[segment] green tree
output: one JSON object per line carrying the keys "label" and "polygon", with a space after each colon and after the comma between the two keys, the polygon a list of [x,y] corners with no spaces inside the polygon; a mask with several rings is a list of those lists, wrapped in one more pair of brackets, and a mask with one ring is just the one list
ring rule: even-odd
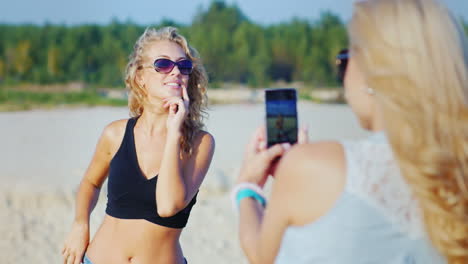
{"label": "green tree", "polygon": [[232,38],[233,46],[232,58],[233,64],[231,71],[234,79],[244,83],[246,82],[251,86],[264,86],[269,82],[268,73],[271,62],[270,56],[271,57],[263,29],[260,27],[245,20],[237,29],[234,33]]}
{"label": "green tree", "polygon": [[49,75],[50,75],[53,77],[59,75],[61,69],[59,68],[60,64],[59,60],[60,56],[58,48],[57,48],[53,46],[49,47],[47,55],[47,67]]}
{"label": "green tree", "polygon": [[0,83],[4,80],[6,73],[6,66],[2,58],[0,58]]}
{"label": "green tree", "polygon": [[196,14],[194,21],[190,29],[191,33],[189,34],[193,45],[197,47],[206,65],[209,74],[212,80],[217,81],[239,81],[235,78],[236,73],[231,72],[235,66],[230,55],[234,49],[231,38],[233,33],[246,18],[236,5],[229,5],[222,1],[213,1],[206,12],[199,10],[200,13]]}
{"label": "green tree", "polygon": [[[163,19],[154,27],[169,26],[179,27],[180,31],[199,52],[206,67],[211,80],[215,82],[239,82],[254,87],[265,87],[272,81],[302,81],[317,85],[335,85],[334,60],[335,54],[342,48],[347,46],[347,37],[345,27],[339,17],[329,12],[324,12],[317,21],[312,22],[295,18],[288,22],[266,26],[251,22],[235,4],[228,4],[224,1],[214,0],[205,8],[200,6],[191,24],[183,25],[168,19]],[[123,87],[123,74],[128,58],[138,37],[142,34],[146,27],[134,23],[128,20],[123,23],[114,18],[108,25],[78,25],[72,26],[45,24],[41,26],[31,25],[12,25],[0,24],[0,80],[4,83],[34,82],[43,83],[61,83],[75,81],[81,81],[96,87]],[[465,22],[463,27],[468,28]]]}
{"label": "green tree", "polygon": [[14,59],[14,69],[16,73],[20,76],[24,75],[27,71],[31,69],[32,64],[32,60],[29,53],[31,49],[31,46],[30,41],[26,40],[22,40],[24,41],[19,42],[15,50]]}
{"label": "green tree", "polygon": [[346,30],[342,22],[339,17],[329,12],[322,13],[321,17],[313,26],[311,34],[312,36],[311,40],[310,59],[311,66],[314,69],[311,76],[302,76],[308,81],[310,81],[316,85],[325,85],[336,84],[335,75],[335,56],[340,50],[347,47],[348,45]]}

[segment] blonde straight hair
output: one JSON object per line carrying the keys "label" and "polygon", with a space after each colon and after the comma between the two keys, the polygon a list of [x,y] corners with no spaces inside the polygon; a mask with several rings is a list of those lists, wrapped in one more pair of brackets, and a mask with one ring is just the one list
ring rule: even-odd
{"label": "blonde straight hair", "polygon": [[125,81],[126,87],[129,91],[129,101],[128,103],[131,117],[139,116],[143,113],[146,97],[145,87],[141,87],[136,80],[137,72],[143,68],[143,61],[145,52],[148,47],[155,42],[165,40],[173,42],[182,47],[186,55],[193,63],[193,69],[190,75],[187,91],[190,101],[189,112],[187,117],[184,122],[182,130],[183,135],[181,141],[181,146],[183,153],[190,154],[192,151],[193,140],[198,131],[204,127],[203,121],[206,115],[208,76],[197,51],[189,45],[185,37],[179,34],[176,28],[172,27],[164,27],[159,29],[147,28],[144,33],[140,36],[135,45],[126,68],[125,77]]}
{"label": "blonde straight hair", "polygon": [[351,55],[365,75],[367,84],[375,90],[375,95],[383,110],[387,134],[400,167],[405,178],[410,185],[421,207],[427,232],[435,247],[444,255],[450,263],[468,263],[468,48],[466,36],[461,26],[445,7],[436,0],[368,0],[356,2],[354,15],[349,26],[351,45]]}

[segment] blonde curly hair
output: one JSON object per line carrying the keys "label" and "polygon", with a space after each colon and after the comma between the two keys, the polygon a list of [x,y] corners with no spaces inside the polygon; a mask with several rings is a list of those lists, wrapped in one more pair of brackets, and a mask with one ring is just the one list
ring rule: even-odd
{"label": "blonde curly hair", "polygon": [[435,247],[444,255],[450,263],[468,263],[468,48],[466,36],[461,27],[446,8],[436,0],[369,0],[356,2],[354,15],[349,26],[351,45],[351,54],[363,72],[368,85],[374,89],[376,98],[382,106],[388,137],[405,178],[410,185],[421,207],[427,232]]}
{"label": "blonde curly hair", "polygon": [[185,37],[179,34],[176,28],[172,27],[164,27],[159,29],[147,28],[137,41],[131,54],[125,72],[125,81],[126,87],[129,91],[129,99],[128,104],[132,118],[143,114],[146,95],[144,88],[139,85],[136,79],[138,71],[143,68],[143,56],[145,51],[148,46],[156,41],[167,40],[175,43],[182,47],[186,55],[193,63],[193,69],[188,81],[187,91],[190,101],[188,115],[183,124],[182,131],[181,147],[184,153],[189,154],[192,152],[192,144],[195,136],[204,126],[203,121],[206,116],[207,95],[206,94],[208,82],[207,74],[197,51],[189,45]]}

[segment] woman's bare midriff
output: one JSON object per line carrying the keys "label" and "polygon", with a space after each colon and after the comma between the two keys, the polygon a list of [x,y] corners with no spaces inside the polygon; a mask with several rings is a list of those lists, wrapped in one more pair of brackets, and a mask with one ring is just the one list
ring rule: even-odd
{"label": "woman's bare midriff", "polygon": [[184,264],[184,257],[180,246],[179,239],[182,229],[169,228],[152,223],[143,219],[119,219],[106,215],[103,222],[97,231],[87,250],[86,254],[93,264]]}

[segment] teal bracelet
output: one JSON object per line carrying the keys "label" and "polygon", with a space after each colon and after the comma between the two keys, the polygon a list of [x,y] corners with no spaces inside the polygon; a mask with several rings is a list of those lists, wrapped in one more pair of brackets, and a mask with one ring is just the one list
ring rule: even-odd
{"label": "teal bracelet", "polygon": [[242,189],[237,192],[236,199],[237,207],[239,208],[241,200],[245,198],[253,198],[257,201],[264,207],[266,206],[266,201],[264,197],[255,191],[251,189],[245,188],[246,189]]}

